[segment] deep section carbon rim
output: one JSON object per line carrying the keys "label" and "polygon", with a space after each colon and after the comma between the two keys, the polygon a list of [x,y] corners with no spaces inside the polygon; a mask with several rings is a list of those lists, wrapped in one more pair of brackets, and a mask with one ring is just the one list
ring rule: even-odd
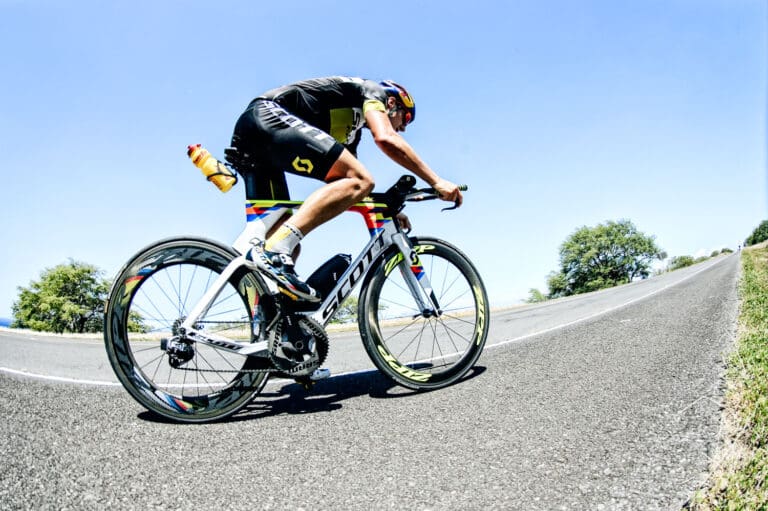
{"label": "deep section carbon rim", "polygon": [[425,317],[419,309],[402,274],[413,270],[398,251],[389,251],[362,293],[359,314],[365,347],[377,367],[399,384],[416,389],[435,389],[451,384],[466,374],[479,357],[487,337],[489,310],[486,293],[479,275],[469,260],[456,248],[443,241],[425,238],[412,240],[421,267],[429,279],[441,308],[441,314],[436,317]]}
{"label": "deep section carbon rim", "polygon": [[[162,242],[139,253],[123,270],[114,283],[110,296],[105,323],[105,341],[112,366],[129,393],[148,409],[163,416],[187,422],[203,422],[227,416],[243,407],[260,388],[266,377],[263,373],[250,372],[256,360],[200,343],[173,343],[178,337],[179,327],[191,309],[211,286],[234,256],[227,248],[201,240],[178,239]],[[259,283],[250,272],[242,272],[231,279],[196,325],[197,330],[209,331],[236,341],[250,341],[252,337],[252,321],[254,305],[258,314]]]}

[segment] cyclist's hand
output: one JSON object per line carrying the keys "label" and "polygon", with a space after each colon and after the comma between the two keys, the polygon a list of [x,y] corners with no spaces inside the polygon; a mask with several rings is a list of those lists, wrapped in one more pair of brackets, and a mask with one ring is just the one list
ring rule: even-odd
{"label": "cyclist's hand", "polygon": [[454,202],[457,208],[463,203],[463,197],[459,189],[458,185],[444,179],[440,179],[433,187],[438,193],[441,199],[447,201]]}
{"label": "cyclist's hand", "polygon": [[408,216],[403,213],[399,213],[395,216],[400,226],[406,233],[412,231],[412,226],[408,217]]}

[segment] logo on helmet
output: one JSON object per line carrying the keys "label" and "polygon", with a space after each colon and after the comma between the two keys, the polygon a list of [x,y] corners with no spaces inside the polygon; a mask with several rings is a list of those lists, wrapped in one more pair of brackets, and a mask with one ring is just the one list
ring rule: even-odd
{"label": "logo on helmet", "polygon": [[403,89],[401,89],[398,91],[400,99],[407,108],[413,108],[415,105],[413,100],[409,94]]}

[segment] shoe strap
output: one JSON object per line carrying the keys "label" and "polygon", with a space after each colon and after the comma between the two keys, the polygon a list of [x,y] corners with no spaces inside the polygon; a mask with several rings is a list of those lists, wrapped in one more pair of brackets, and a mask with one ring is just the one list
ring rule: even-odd
{"label": "shoe strap", "polygon": [[285,267],[294,267],[295,264],[291,256],[287,254],[277,253],[269,253],[270,259],[277,257],[281,264]]}

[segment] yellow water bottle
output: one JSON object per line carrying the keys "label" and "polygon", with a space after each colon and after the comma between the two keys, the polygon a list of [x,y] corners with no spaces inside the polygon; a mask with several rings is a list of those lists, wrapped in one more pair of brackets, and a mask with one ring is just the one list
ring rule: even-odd
{"label": "yellow water bottle", "polygon": [[187,153],[194,165],[200,169],[209,181],[213,182],[222,192],[228,192],[237,181],[237,176],[222,163],[215,158],[205,149],[201,147],[201,143],[194,145],[189,145]]}

